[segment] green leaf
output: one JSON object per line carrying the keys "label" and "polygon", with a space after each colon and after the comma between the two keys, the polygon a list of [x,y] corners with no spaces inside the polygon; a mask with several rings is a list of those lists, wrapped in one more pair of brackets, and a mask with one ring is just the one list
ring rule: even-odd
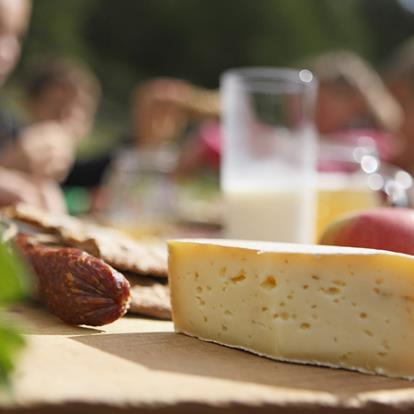
{"label": "green leaf", "polygon": [[18,299],[21,299],[28,289],[28,278],[27,280],[28,270],[21,260],[17,256],[16,254],[12,252],[8,245],[0,242],[0,303],[2,304],[9,303]]}
{"label": "green leaf", "polygon": [[17,353],[21,350],[25,343],[23,337],[19,334],[11,327],[5,324],[1,324],[0,327],[0,384],[4,384],[8,382],[9,376],[14,367],[14,363]]}
{"label": "green leaf", "polygon": [[[28,270],[21,259],[12,250],[9,245],[0,242],[0,307],[8,304],[24,297],[28,290]],[[0,385],[7,385],[10,373],[14,367],[15,356],[24,344],[24,340],[22,336],[8,324],[0,319]]]}

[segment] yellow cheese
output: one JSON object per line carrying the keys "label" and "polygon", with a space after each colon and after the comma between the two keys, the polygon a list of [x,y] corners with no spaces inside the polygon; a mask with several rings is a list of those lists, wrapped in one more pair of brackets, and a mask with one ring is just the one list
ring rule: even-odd
{"label": "yellow cheese", "polygon": [[221,344],[246,350],[278,360],[347,368],[363,372],[410,378],[414,378],[414,256],[369,249],[218,240],[177,240],[169,242],[169,269],[174,323],[176,331]]}

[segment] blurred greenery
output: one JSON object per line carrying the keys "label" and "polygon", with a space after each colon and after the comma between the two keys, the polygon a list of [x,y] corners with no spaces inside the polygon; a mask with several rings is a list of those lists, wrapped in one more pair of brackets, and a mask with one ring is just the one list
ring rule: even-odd
{"label": "blurred greenery", "polygon": [[8,325],[3,322],[0,326],[0,386],[3,385],[8,384],[10,374],[14,367],[15,363],[15,359],[17,354],[21,350],[25,343],[23,338],[15,329]]}
{"label": "blurred greenery", "polygon": [[23,293],[28,290],[27,279],[27,269],[23,264],[10,250],[8,246],[0,242],[0,267],[1,271],[0,284],[0,304],[6,304],[21,298]]}
{"label": "blurred greenery", "polygon": [[[21,261],[16,255],[12,253],[8,246],[0,242],[0,267],[1,271],[0,280],[0,307],[22,298],[28,289],[27,280],[27,270]],[[12,327],[7,323],[0,319],[0,385],[7,384],[9,375],[13,368],[16,355],[24,345],[24,341],[21,335]]]}
{"label": "blurred greenery", "polygon": [[300,64],[309,56],[336,48],[355,50],[376,64],[381,65],[395,46],[414,32],[414,15],[404,10],[396,0],[260,0],[178,0],[60,0],[35,0],[32,24],[25,43],[21,64],[15,78],[17,85],[28,75],[34,62],[44,56],[69,56],[87,64],[95,71],[103,85],[104,97],[99,116],[98,129],[94,136],[101,146],[110,145],[114,139],[127,129],[129,95],[137,83],[154,76],[169,76],[187,79],[207,87],[217,87],[220,73],[229,67],[255,65],[295,66]]}

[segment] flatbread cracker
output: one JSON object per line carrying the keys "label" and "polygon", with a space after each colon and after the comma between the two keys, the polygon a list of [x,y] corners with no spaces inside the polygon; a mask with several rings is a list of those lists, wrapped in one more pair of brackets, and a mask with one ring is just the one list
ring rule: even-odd
{"label": "flatbread cracker", "polygon": [[94,256],[102,259],[117,270],[131,272],[141,275],[149,275],[163,278],[167,278],[167,246],[162,240],[134,240],[114,229],[98,225],[66,215],[54,215],[32,206],[24,204],[18,204],[15,206],[4,209],[4,214],[11,219],[18,220],[59,236],[64,244],[82,249]]}
{"label": "flatbread cracker", "polygon": [[71,230],[64,229],[60,229],[60,235],[63,241],[72,246],[80,248],[93,255],[101,258],[118,270],[123,271],[166,278],[167,276],[167,253],[166,244],[159,240],[132,240],[115,230],[96,226],[88,226],[81,231],[76,233]]}
{"label": "flatbread cracker", "polygon": [[159,282],[159,280],[127,274],[125,275],[131,286],[131,300],[128,312],[131,313],[154,317],[160,319],[171,320],[171,313],[170,294],[168,285]]}
{"label": "flatbread cracker", "polygon": [[43,232],[58,233],[58,230],[62,227],[75,231],[82,228],[82,221],[74,217],[67,215],[50,213],[34,206],[22,203],[21,203],[1,209],[2,210],[2,214],[11,219],[17,220],[43,230]]}

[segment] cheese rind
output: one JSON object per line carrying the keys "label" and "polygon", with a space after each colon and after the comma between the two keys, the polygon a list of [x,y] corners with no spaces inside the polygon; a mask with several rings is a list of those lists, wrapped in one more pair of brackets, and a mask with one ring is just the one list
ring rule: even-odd
{"label": "cheese rind", "polygon": [[176,331],[214,342],[246,350],[274,359],[338,367],[398,377],[414,378],[414,263],[414,256],[368,249],[212,240],[176,240],[169,242],[169,270],[173,316]]}

